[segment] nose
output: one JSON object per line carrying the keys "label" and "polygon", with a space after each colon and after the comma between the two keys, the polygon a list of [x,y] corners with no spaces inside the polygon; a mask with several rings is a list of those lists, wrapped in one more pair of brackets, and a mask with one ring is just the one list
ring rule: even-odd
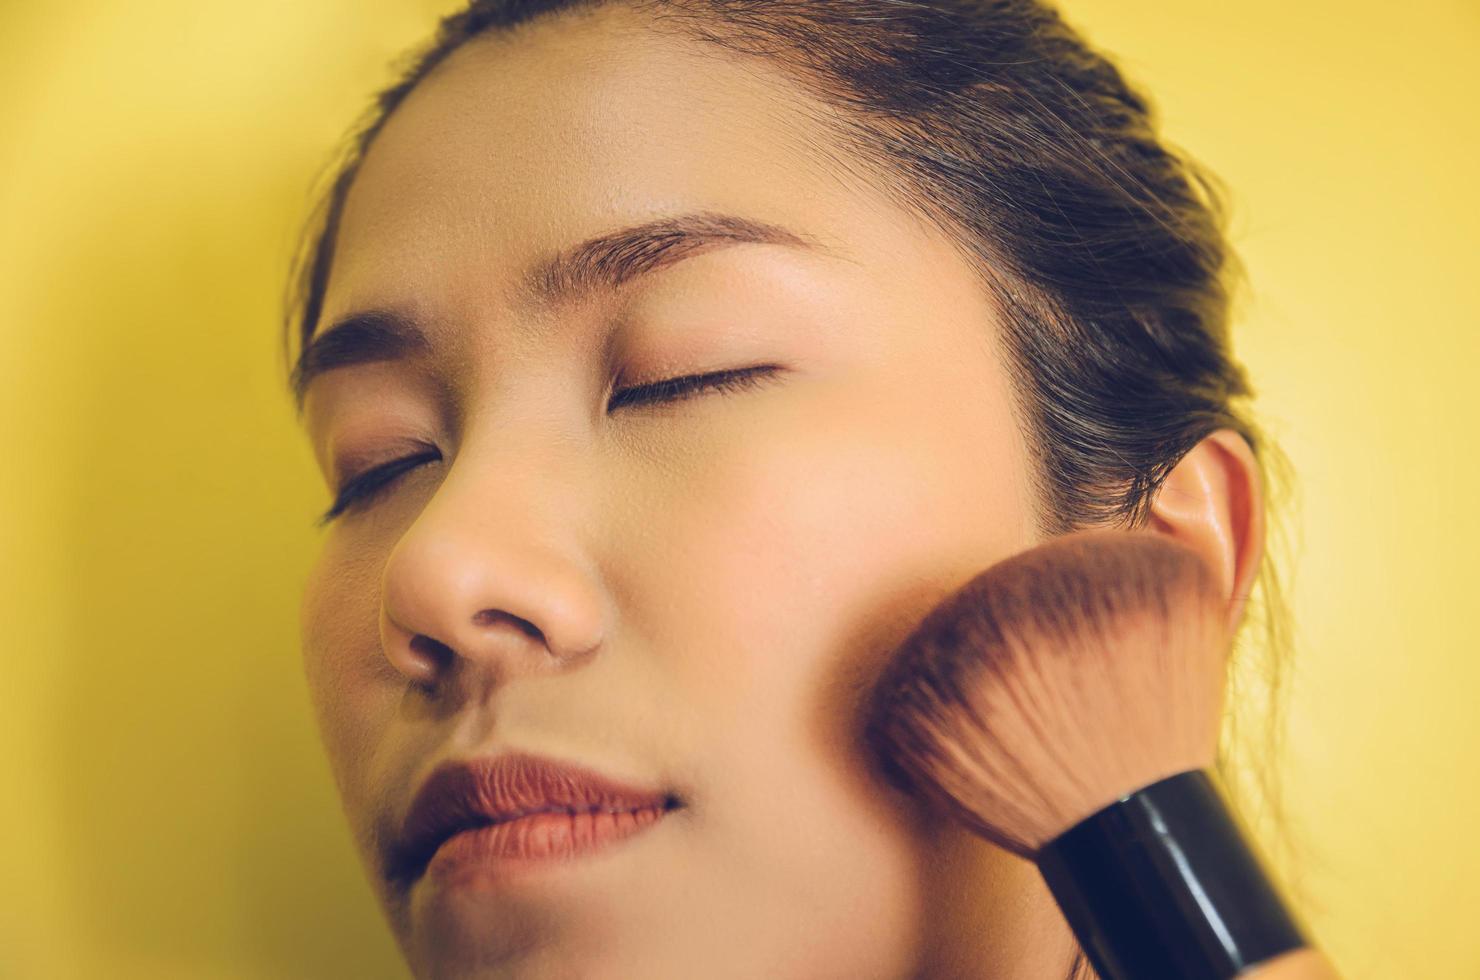
{"label": "nose", "polygon": [[430,501],[394,546],[383,571],[380,627],[382,650],[393,666],[408,679],[423,686],[435,686],[452,670],[480,672],[499,684],[518,676],[566,669],[593,654],[602,644],[606,628],[605,595],[581,558],[568,509],[562,516],[558,502],[571,496],[556,492],[548,469],[538,475],[503,456],[493,467],[467,460],[464,468],[453,465]]}

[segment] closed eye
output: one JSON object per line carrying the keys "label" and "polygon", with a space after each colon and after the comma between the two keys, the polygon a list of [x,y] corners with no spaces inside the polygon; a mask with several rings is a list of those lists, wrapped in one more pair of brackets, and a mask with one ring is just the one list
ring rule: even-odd
{"label": "closed eye", "polygon": [[753,367],[726,370],[672,378],[645,385],[629,387],[615,392],[608,407],[608,412],[623,406],[678,401],[704,390],[709,389],[730,393],[760,386],[767,376],[773,375],[782,369],[775,365],[762,365]]}
{"label": "closed eye", "polygon": [[[731,393],[758,387],[782,369],[777,364],[740,368],[672,378],[619,390],[613,394],[607,412],[616,408],[680,401],[706,390]],[[315,522],[321,527],[347,511],[365,506],[385,491],[407,472],[427,463],[442,460],[440,449],[429,450],[399,458],[372,468],[347,480],[336,494],[332,506]]]}
{"label": "closed eye", "polygon": [[345,511],[368,502],[387,488],[406,472],[426,463],[438,461],[442,458],[440,450],[432,449],[423,452],[399,458],[372,468],[347,480],[338,491],[331,507],[318,518],[317,525],[322,526],[333,520]]}

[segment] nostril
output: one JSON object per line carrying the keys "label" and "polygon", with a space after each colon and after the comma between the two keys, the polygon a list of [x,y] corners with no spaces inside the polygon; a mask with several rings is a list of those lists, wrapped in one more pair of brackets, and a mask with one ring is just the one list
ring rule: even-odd
{"label": "nostril", "polygon": [[497,622],[506,621],[514,625],[531,638],[544,640],[543,632],[532,623],[520,617],[495,609],[483,609],[473,615],[473,622],[475,626],[484,627],[492,625]]}
{"label": "nostril", "polygon": [[413,652],[428,659],[438,668],[444,668],[452,661],[454,654],[450,647],[430,637],[418,633],[410,642],[410,647]]}

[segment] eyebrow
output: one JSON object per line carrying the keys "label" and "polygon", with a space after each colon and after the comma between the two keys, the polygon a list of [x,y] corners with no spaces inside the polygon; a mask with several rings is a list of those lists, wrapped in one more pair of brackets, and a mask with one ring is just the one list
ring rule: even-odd
{"label": "eyebrow", "polygon": [[[515,294],[529,307],[548,309],[576,302],[597,294],[615,292],[636,279],[706,251],[742,244],[772,244],[818,252],[842,258],[848,257],[831,245],[783,226],[736,215],[698,212],[638,224],[596,236],[542,258],[523,274]],[[377,309],[348,314],[308,340],[291,373],[290,384],[299,414],[311,382],[332,369],[358,364],[402,359],[429,353],[432,348],[427,332],[414,316],[391,310]]]}

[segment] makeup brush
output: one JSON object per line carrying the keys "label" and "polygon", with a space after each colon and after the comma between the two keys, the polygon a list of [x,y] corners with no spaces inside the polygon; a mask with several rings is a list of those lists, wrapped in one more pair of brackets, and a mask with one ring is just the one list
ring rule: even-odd
{"label": "makeup brush", "polygon": [[1230,642],[1225,605],[1213,572],[1195,551],[1157,532],[1096,529],[1068,534],[1002,561],[977,576],[926,615],[885,668],[867,704],[864,736],[891,782],[938,804],[982,836],[1036,863],[1091,963],[1103,980],[1336,977],[1307,939],[1276,890],[1212,777]]}

